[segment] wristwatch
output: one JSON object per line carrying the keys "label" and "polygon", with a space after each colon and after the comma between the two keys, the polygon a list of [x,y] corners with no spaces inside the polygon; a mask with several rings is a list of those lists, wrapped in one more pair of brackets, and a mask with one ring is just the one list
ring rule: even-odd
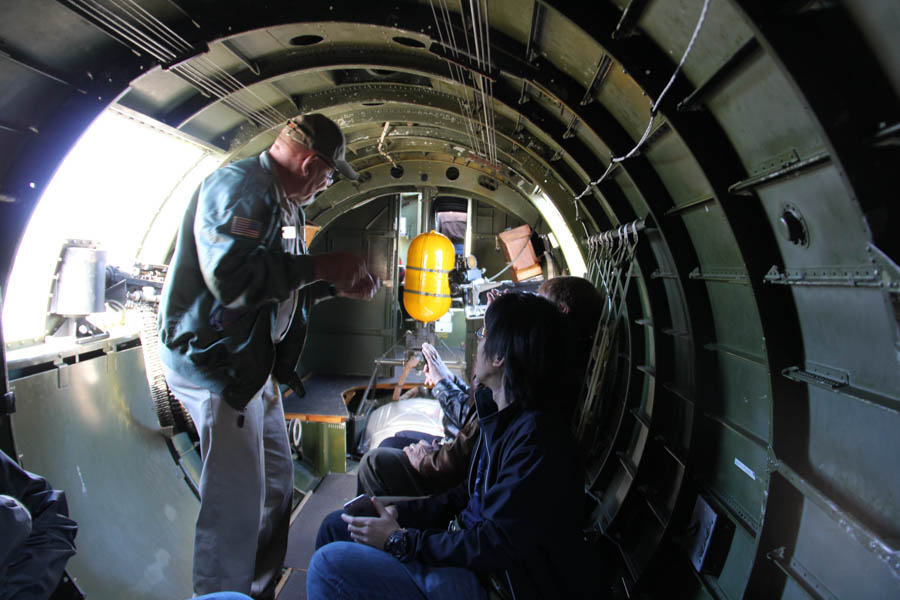
{"label": "wristwatch", "polygon": [[394,531],[385,542],[383,549],[397,559],[402,560],[406,557],[409,548],[408,531],[404,528]]}

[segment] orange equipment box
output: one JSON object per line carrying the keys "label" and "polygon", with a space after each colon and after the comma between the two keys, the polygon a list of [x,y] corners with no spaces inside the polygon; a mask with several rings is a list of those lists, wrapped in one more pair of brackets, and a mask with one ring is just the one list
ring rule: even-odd
{"label": "orange equipment box", "polygon": [[533,278],[542,275],[542,268],[537,258],[530,240],[531,229],[528,223],[498,234],[505,257],[507,261],[516,260],[511,268],[513,281],[517,282]]}

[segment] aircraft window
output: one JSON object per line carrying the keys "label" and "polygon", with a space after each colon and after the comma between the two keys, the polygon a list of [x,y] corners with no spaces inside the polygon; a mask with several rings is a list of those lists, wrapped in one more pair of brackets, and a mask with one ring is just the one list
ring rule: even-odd
{"label": "aircraft window", "polygon": [[177,230],[178,223],[193,190],[205,176],[221,163],[222,155],[112,109],[101,114],[79,140],[63,162],[38,203],[18,250],[3,308],[4,338],[8,343],[42,337],[51,282],[62,244],[67,239],[91,240],[106,251],[106,263],[128,269],[137,261],[161,264]]}
{"label": "aircraft window", "polygon": [[467,212],[445,211],[436,213],[436,227],[438,231],[449,238],[454,247],[456,254],[463,254],[466,235],[467,221]]}
{"label": "aircraft window", "polygon": [[532,199],[533,203],[549,226],[552,233],[549,241],[554,248],[561,247],[562,252],[571,275],[584,276],[588,271],[580,248],[576,239],[581,232],[576,229],[573,231],[568,228],[559,210],[547,195],[536,187]]}
{"label": "aircraft window", "polygon": [[396,42],[402,45],[414,48],[426,48],[425,44],[418,40],[406,37],[399,36],[391,38]]}
{"label": "aircraft window", "polygon": [[294,37],[290,40],[290,44],[296,46],[304,46],[313,45],[323,41],[323,37],[318,35],[310,34],[308,35],[302,35]]}

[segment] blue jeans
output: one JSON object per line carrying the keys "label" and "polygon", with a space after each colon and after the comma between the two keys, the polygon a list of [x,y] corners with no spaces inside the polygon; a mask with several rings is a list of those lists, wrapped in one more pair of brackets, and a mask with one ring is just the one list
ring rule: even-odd
{"label": "blue jeans", "polygon": [[439,600],[452,600],[463,599],[486,600],[487,594],[473,571],[460,567],[440,567],[425,565],[417,561],[401,562],[386,552],[350,540],[346,525],[340,518],[340,509],[327,516],[320,527],[316,543],[317,550],[311,560],[307,576],[307,597],[311,600],[330,599]]}

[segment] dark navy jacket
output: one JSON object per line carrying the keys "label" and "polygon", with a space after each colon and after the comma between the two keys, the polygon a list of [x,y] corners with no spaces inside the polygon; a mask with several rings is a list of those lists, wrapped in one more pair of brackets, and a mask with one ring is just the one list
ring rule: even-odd
{"label": "dark navy jacket", "polygon": [[[399,523],[409,531],[410,548],[405,560],[416,560],[429,565],[466,567],[484,576],[491,574],[508,585],[515,599],[540,598],[588,598],[590,567],[589,549],[580,529],[584,477],[570,431],[563,419],[554,414],[524,410],[514,403],[498,412],[488,390],[477,390],[476,399],[481,435],[472,458],[468,482],[442,495],[397,504]],[[480,496],[482,522],[471,529],[448,531],[446,525],[467,505],[473,491],[477,466],[484,452],[487,460]]]}
{"label": "dark navy jacket", "polygon": [[0,451],[0,600],[27,600],[49,598],[59,582],[68,560],[75,552],[76,523],[68,517],[67,502],[63,491],[53,489],[44,478],[24,470],[6,454]]}

